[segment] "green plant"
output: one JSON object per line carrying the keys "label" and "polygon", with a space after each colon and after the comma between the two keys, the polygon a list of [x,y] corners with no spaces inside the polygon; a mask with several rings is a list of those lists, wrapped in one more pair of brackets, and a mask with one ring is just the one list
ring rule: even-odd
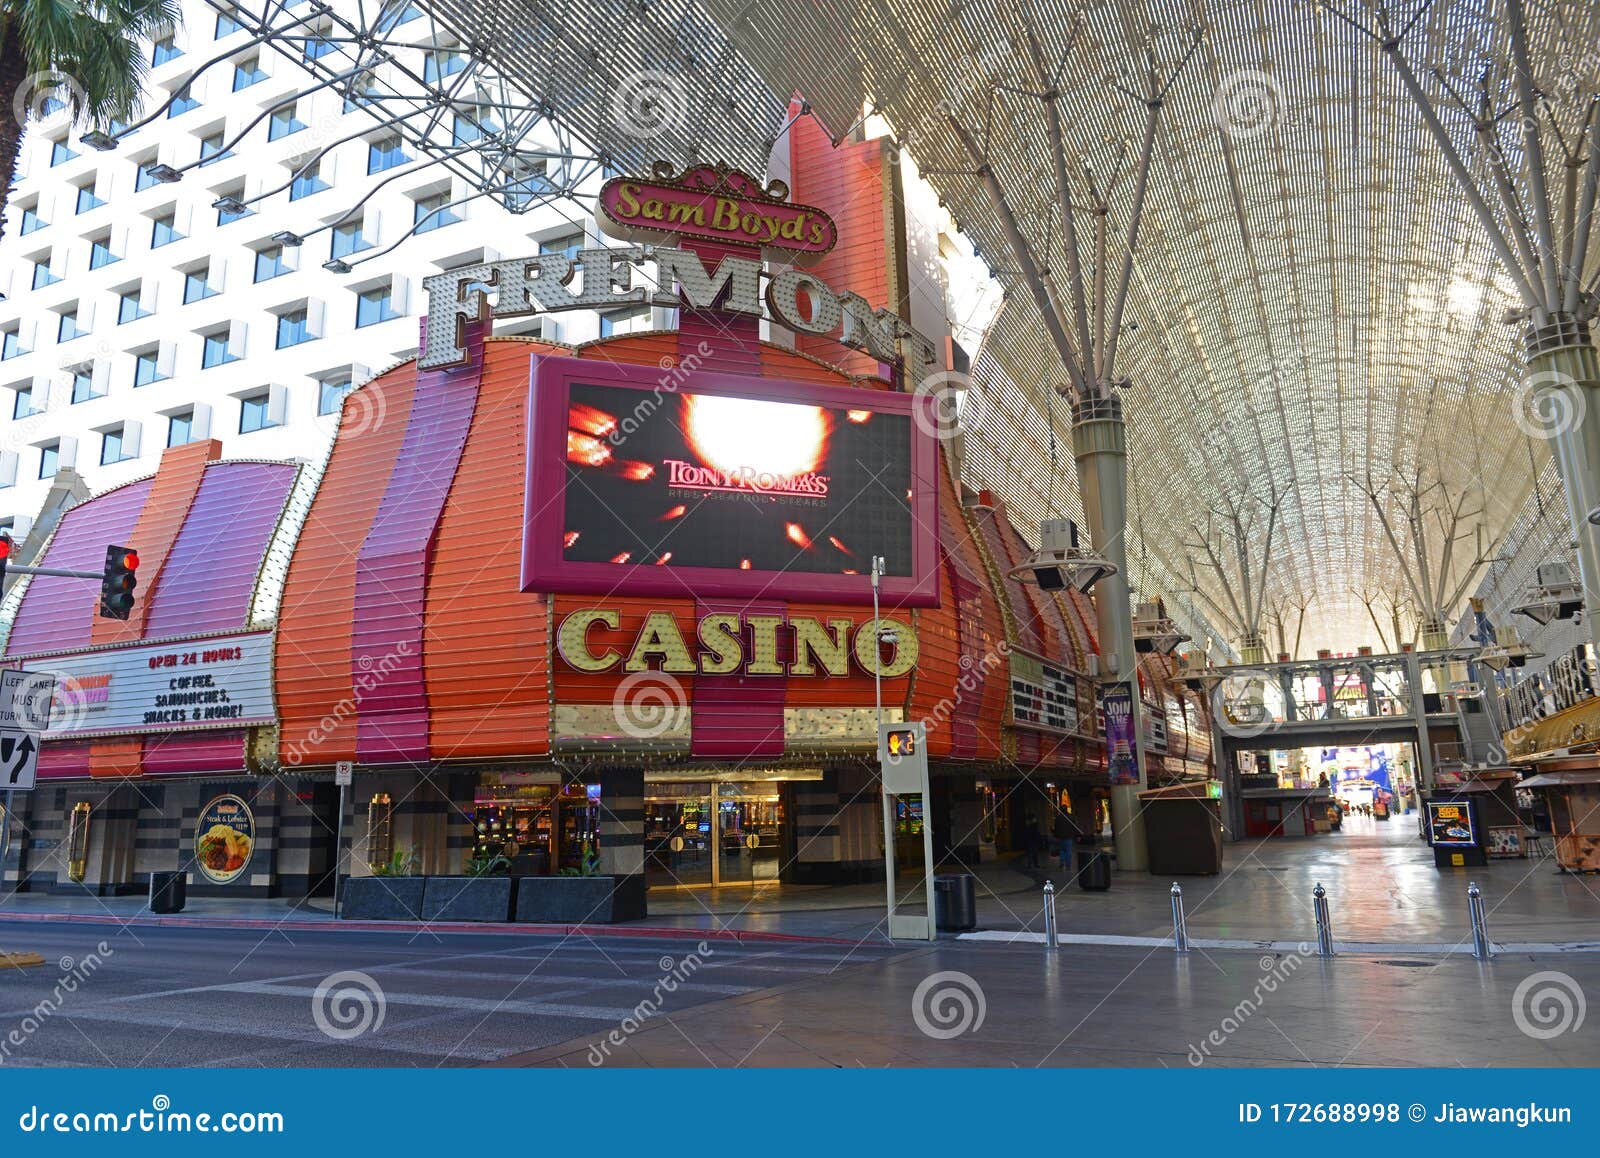
{"label": "green plant", "polygon": [[0,0],[0,105],[9,115],[0,124],[0,212],[9,191],[28,110],[36,112],[45,91],[52,89],[72,107],[72,114],[102,127],[114,119],[129,116],[142,92],[149,50],[142,41],[154,39],[181,21],[181,6],[173,0],[124,0],[111,4],[60,3],[53,0]]}
{"label": "green plant", "polygon": [[466,863],[466,874],[472,877],[481,877],[502,874],[508,870],[511,862],[505,855],[481,848],[474,851]]}
{"label": "green plant", "polygon": [[420,855],[416,847],[409,850],[395,850],[388,862],[381,862],[372,866],[373,875],[380,877],[404,877],[417,875],[420,865]]}
{"label": "green plant", "polygon": [[600,858],[598,853],[591,844],[585,842],[579,865],[575,867],[570,866],[562,869],[559,875],[570,877],[592,877],[600,875]]}

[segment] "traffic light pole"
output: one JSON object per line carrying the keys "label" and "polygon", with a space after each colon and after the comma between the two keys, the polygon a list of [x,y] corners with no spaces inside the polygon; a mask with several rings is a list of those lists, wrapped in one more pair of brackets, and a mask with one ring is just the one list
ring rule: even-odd
{"label": "traffic light pole", "polygon": [[39,576],[78,578],[100,580],[104,577],[102,572],[93,572],[67,569],[38,567],[27,565],[11,565],[6,568],[8,574],[12,573]]}

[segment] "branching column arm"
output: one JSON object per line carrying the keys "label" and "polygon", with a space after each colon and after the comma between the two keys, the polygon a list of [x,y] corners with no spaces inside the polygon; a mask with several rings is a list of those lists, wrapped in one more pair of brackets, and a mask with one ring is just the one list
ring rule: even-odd
{"label": "branching column arm", "polygon": [[1131,209],[1127,240],[1105,337],[1105,348],[1100,367],[1101,381],[1108,384],[1115,372],[1115,359],[1119,341],[1122,318],[1129,290],[1143,208],[1148,188],[1148,179],[1162,103],[1158,98],[1146,101],[1146,122]]}
{"label": "branching column arm", "polygon": [[1541,300],[1529,278],[1529,273],[1516,258],[1506,237],[1449,136],[1410,65],[1400,51],[1399,39],[1386,35],[1381,41],[1382,49],[1392,62],[1404,86],[1418,109],[1430,134],[1434,139],[1507,272],[1515,282],[1525,305],[1531,309],[1541,308]]}
{"label": "branching column arm", "polygon": [[1574,313],[1578,308],[1589,243],[1593,230],[1597,188],[1600,184],[1600,116],[1596,106],[1591,106],[1588,127],[1587,166],[1573,226],[1574,236],[1572,254],[1566,274],[1562,303],[1562,310],[1567,313]]}
{"label": "branching column arm", "polygon": [[1048,277],[1038,264],[996,174],[972,135],[953,115],[948,121],[976,167],[977,174],[1006,234],[1023,279],[1029,289],[1064,366],[1080,391],[1086,381],[1083,363],[1065,328]]}
{"label": "branching column arm", "polygon": [[1077,335],[1077,347],[1086,369],[1091,362],[1092,343],[1089,328],[1081,260],[1078,248],[1075,214],[1072,202],[1064,133],[1059,105],[1060,93],[1054,77],[1047,71],[1041,47],[1030,22],[1026,32],[1029,51],[1036,79],[1041,86],[1041,101],[1045,112],[1046,131],[1054,165],[1062,233],[1062,249],[1067,262],[1068,288]]}
{"label": "branching column arm", "polygon": [[1538,123],[1539,112],[1533,84],[1523,0],[1507,0],[1507,13],[1510,25],[1515,82],[1523,117],[1524,139],[1528,162],[1527,170],[1539,243],[1540,259],[1536,273],[1542,276],[1546,304],[1549,309],[1557,309],[1561,298],[1557,280],[1556,242],[1551,213],[1541,132]]}

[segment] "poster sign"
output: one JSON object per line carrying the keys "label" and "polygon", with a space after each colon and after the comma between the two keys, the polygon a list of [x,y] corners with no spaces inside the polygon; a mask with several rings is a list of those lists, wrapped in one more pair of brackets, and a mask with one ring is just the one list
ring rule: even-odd
{"label": "poster sign", "polygon": [[1110,782],[1114,785],[1127,785],[1138,784],[1140,778],[1134,726],[1134,693],[1131,683],[1122,682],[1105,685],[1101,691],[1101,703],[1105,726],[1105,740],[1108,756]]}
{"label": "poster sign", "polygon": [[1448,802],[1429,801],[1427,805],[1432,844],[1437,847],[1474,847],[1479,843],[1473,819],[1470,803],[1464,801]]}
{"label": "poster sign", "polygon": [[32,660],[30,666],[52,693],[50,704],[43,739],[240,727],[273,722],[275,718],[271,678],[272,634],[262,632],[137,646]]}
{"label": "poster sign", "polygon": [[196,868],[207,881],[218,885],[232,882],[246,871],[254,851],[255,839],[255,824],[250,808],[242,798],[232,794],[215,797],[200,810],[196,826]]}

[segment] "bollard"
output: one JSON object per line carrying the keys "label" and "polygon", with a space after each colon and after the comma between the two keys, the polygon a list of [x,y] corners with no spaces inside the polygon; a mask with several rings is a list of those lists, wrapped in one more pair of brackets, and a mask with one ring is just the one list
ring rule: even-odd
{"label": "bollard", "polygon": [[1317,930],[1318,954],[1328,958],[1334,955],[1329,911],[1326,890],[1319,881],[1313,890],[1314,908]]}
{"label": "bollard", "polygon": [[1053,882],[1047,880],[1044,885],[1043,903],[1044,907],[1044,924],[1047,950],[1058,950],[1058,938],[1055,905],[1055,893]]}
{"label": "bollard", "polygon": [[1492,957],[1492,950],[1486,928],[1485,912],[1480,889],[1475,882],[1469,882],[1468,892],[1469,912],[1472,924],[1473,946],[1473,956],[1480,960],[1486,960]]}
{"label": "bollard", "polygon": [[1173,927],[1174,950],[1178,953],[1188,953],[1189,946],[1181,887],[1175,881],[1171,888],[1171,903]]}

